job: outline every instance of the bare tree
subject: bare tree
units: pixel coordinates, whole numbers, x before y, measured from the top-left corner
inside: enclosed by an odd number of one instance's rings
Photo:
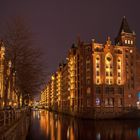
[[[30,29],[28,28],[22,18],[16,18],[6,24],[8,25],[6,27],[4,30],[3,39],[5,43],[6,49],[6,61],[11,60],[12,66],[11,71],[11,75],[15,74],[15,91],[18,93],[16,93],[18,96],[18,102],[20,98],[21,95],[24,103],[24,100],[30,98],[28,97],[33,98],[35,94],[39,92],[40,87],[44,82],[45,73],[44,72],[42,57],[42,52],[41,54],[40,50],[33,46],[33,35]]]

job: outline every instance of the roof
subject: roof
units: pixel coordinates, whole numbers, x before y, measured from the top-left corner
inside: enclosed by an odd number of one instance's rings
[[[127,21],[125,15],[122,20],[122,21],[119,32],[120,35],[122,32],[128,33],[132,33],[131,29],[130,29]]]

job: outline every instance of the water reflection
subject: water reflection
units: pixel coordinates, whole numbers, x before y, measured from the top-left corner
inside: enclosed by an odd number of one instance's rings
[[[58,115],[54,113],[41,110],[43,111],[33,111],[32,117],[32,121],[28,139],[35,140],[40,140],[38,139],[45,140],[140,140],[140,121],[138,120],[113,121],[113,120],[100,121],[86,120],[76,119],[72,117],[66,116]]]

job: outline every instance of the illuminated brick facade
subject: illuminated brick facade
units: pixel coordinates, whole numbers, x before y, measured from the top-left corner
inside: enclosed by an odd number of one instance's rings
[[[7,62],[6,63],[5,56],[5,47],[3,42],[1,40],[0,45],[0,108],[3,108],[4,107],[4,103],[5,101],[5,106],[17,106],[17,96],[15,92],[15,74],[14,72],[12,76],[11,73],[11,61]],[[7,81],[7,95],[5,95],[6,91],[6,83]],[[8,77],[10,77],[9,80],[6,81],[6,78],[8,79]]]
[[[2,42],[0,44],[0,107],[3,106],[4,92],[4,63],[5,57],[4,59],[5,53],[5,48]]]
[[[52,87],[56,92],[55,97],[52,97],[52,93],[50,92],[46,95],[51,96],[50,101],[45,102],[52,102],[54,99],[58,108],[53,108],[55,106],[49,106],[46,104],[48,107],[58,111],[64,112],[76,115],[82,115],[86,114],[90,116],[99,117],[103,116],[104,114],[108,116],[112,115],[119,114],[128,110],[136,107],[137,98],[136,89],[136,50],[135,41],[136,37],[135,33],[131,31],[129,27],[125,17],[124,17],[118,34],[115,40],[115,45],[112,44],[110,37],[108,37],[106,43],[104,44],[97,43],[95,40],[92,40],[91,43],[86,43],[79,41],[75,44],[73,44],[68,53],[65,64],[60,65],[55,75],[58,78],[55,78],[56,84],[56,90]]]

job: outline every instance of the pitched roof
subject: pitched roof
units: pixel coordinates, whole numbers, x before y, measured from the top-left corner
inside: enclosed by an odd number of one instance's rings
[[[122,20],[121,26],[120,27],[119,34],[121,34],[121,32],[130,33],[132,33],[131,29],[130,29],[127,21],[125,15]]]

